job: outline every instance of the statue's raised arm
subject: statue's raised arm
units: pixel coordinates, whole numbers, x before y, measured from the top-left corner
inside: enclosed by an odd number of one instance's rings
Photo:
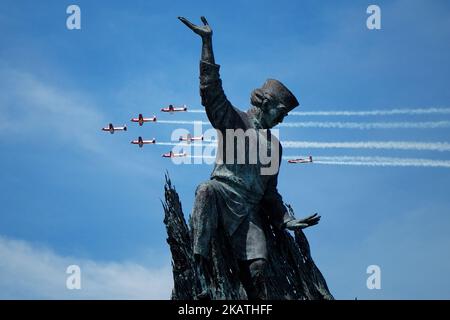
[[[225,95],[222,86],[222,82],[219,73],[220,66],[215,63],[214,55],[212,45],[212,36],[213,32],[205,17],[201,16],[203,26],[199,26],[192,23],[184,17],[177,18],[195,33],[201,37],[202,41],[202,48],[200,66],[200,93],[202,100],[202,104],[205,108],[209,120],[214,128],[222,130],[225,129],[234,129],[242,127],[242,121],[238,114],[238,110],[234,108]]]
[[[208,63],[215,64],[213,51],[212,46],[212,36],[213,32],[206,19],[203,15],[201,19],[204,25],[200,26],[195,25],[185,18],[183,17],[177,17],[182,22],[195,33],[202,37],[202,53],[201,60]]]

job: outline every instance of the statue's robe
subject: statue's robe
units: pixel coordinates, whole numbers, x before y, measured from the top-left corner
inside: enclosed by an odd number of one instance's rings
[[[217,160],[210,180],[202,183],[198,186],[191,220],[193,233],[194,253],[207,257],[209,252],[211,238],[220,222],[228,236],[237,258],[241,260],[248,260],[260,258],[267,259],[266,241],[262,225],[264,220],[262,214],[267,215],[274,226],[281,228],[285,222],[295,219],[289,213],[277,189],[277,178],[282,155],[281,145],[276,137],[270,131],[260,128],[258,121],[248,112],[243,112],[232,106],[224,93],[219,73],[220,66],[203,61],[200,61],[200,91],[202,102],[209,120],[213,126],[224,139],[218,139]],[[256,135],[258,147],[267,146],[264,154],[269,155],[278,148],[278,158],[272,158],[271,163],[262,164],[258,154],[256,164],[249,164],[249,154],[251,149],[247,139],[245,145],[246,164],[239,164],[237,160],[238,155],[236,142],[233,143],[234,156],[231,162],[226,156],[226,129],[242,130],[253,129],[260,133]],[[269,174],[261,174],[263,170],[275,165],[275,169]],[[261,139],[266,140],[263,145]]]

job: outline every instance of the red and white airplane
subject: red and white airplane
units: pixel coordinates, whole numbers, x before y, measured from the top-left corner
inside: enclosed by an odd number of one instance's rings
[[[187,155],[185,152],[181,153],[174,153],[171,151],[167,153],[165,153],[161,156],[167,158],[179,157],[183,157]]]
[[[185,141],[189,143],[193,141],[203,141],[204,139],[203,135],[202,135],[198,137],[192,137],[191,133],[190,135],[189,133],[186,137],[180,136],[179,141]]]
[[[143,140],[143,139],[140,135],[137,140],[135,140],[131,141],[131,144],[135,144],[139,145],[140,148],[142,148],[144,144],[154,144],[156,143],[156,139],[154,138],[151,140]]]
[[[312,163],[313,161],[312,156],[309,156],[309,157],[305,159],[306,158],[292,159],[288,160],[288,163]]]
[[[171,113],[176,112],[180,112],[187,111],[187,107],[188,106],[184,105],[180,107],[174,107],[171,103],[168,107],[164,108],[161,109],[162,112],[169,112]]]
[[[132,118],[131,120],[132,122],[136,122],[141,126],[146,122],[156,122],[157,120],[156,116],[155,116],[148,118],[144,118],[142,114],[140,114],[139,113],[138,118]]]
[[[116,131],[127,131],[127,129],[126,125],[119,127],[114,127],[112,123],[111,123],[106,127],[102,128],[102,131],[108,131],[112,134]]]

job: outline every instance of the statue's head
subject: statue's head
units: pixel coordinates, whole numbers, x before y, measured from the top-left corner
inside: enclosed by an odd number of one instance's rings
[[[263,128],[271,128],[282,122],[287,113],[299,105],[298,101],[291,91],[278,80],[268,79],[261,88],[255,89],[251,94],[251,104],[259,109],[258,116],[260,122]]]

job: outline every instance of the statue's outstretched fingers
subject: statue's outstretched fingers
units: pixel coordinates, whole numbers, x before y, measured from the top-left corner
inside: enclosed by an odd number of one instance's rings
[[[303,219],[303,220],[307,221],[313,219],[315,219],[316,218],[318,214],[316,213],[314,214]]]
[[[317,221],[313,221],[309,223],[309,227],[310,226],[316,225],[320,222],[316,220]]]
[[[202,21],[204,25],[209,25],[209,24],[204,16],[201,16],[201,21]]]
[[[194,29],[196,26],[190,22],[190,21],[183,17],[178,17],[178,19],[182,22],[188,27],[193,30],[194,30]]]

